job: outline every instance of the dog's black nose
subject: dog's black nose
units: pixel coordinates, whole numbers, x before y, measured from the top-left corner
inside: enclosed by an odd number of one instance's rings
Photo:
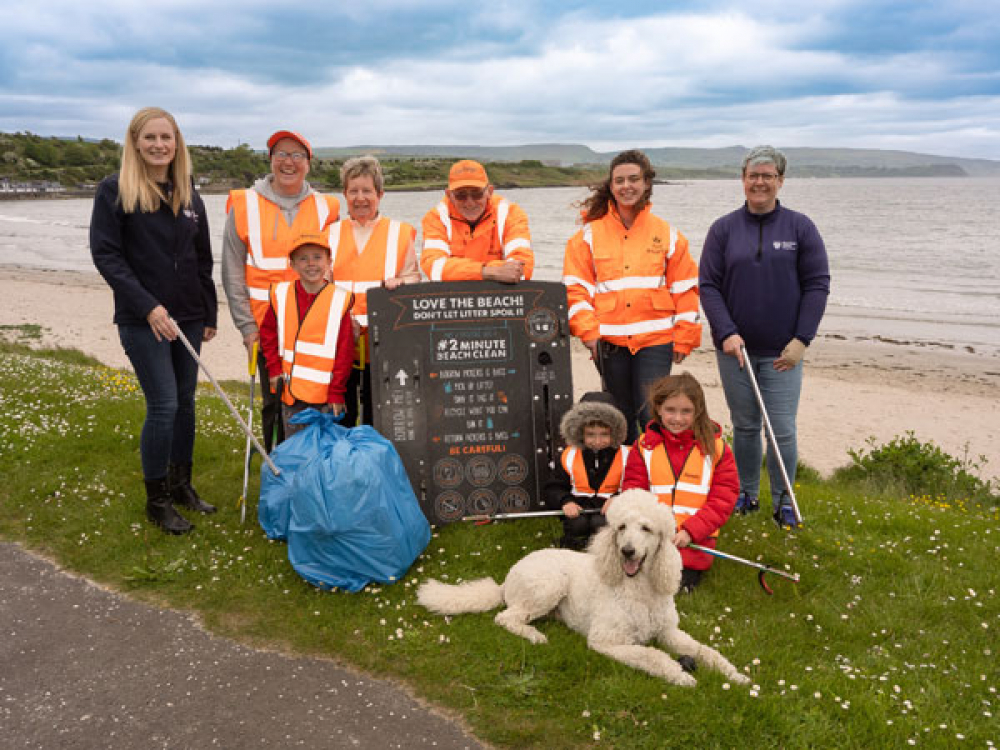
[[[627,559],[631,559],[635,554],[635,549],[630,545],[622,548],[621,551],[622,555]]]

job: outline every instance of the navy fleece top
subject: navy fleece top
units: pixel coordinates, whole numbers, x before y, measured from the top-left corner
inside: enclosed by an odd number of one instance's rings
[[[147,324],[146,316],[158,305],[162,305],[178,323],[203,321],[208,328],[217,326],[216,288],[212,279],[212,259],[207,215],[201,197],[193,191],[191,208],[182,208],[177,217],[165,202],[155,213],[125,213],[118,199],[119,185],[117,174],[101,181],[96,194],[90,228],[90,249],[95,266],[113,290],[115,324]]]
[[[815,225],[805,215],[783,207],[779,202],[772,212],[760,215],[751,213],[745,206],[716,220],[709,230],[700,259],[699,280],[701,303],[710,324],[714,344],[719,350],[724,339],[738,332],[751,355],[777,357],[792,338],[797,338],[808,345],[815,336],[830,292],[830,273],[825,246]]]

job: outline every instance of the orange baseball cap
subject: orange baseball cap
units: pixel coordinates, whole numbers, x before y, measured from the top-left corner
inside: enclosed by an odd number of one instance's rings
[[[325,249],[329,254],[331,251],[327,232],[302,231],[293,237],[289,250],[289,255],[293,254],[298,248],[308,245],[315,245]]]
[[[485,168],[478,162],[471,160],[460,160],[451,167],[449,174],[448,189],[453,190],[463,187],[469,187],[484,188],[488,186],[489,182]]]
[[[267,143],[269,154],[272,150],[277,142],[285,138],[294,140],[305,148],[310,161],[313,155],[311,146],[308,140],[298,133],[293,131],[285,130],[278,130],[269,137]]]

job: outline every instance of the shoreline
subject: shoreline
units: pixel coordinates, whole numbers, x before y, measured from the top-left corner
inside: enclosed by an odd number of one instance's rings
[[[821,333],[809,348],[798,420],[800,460],[826,474],[850,461],[848,449],[862,449],[870,436],[881,444],[912,430],[920,441],[933,442],[955,457],[975,459],[984,454],[988,460],[980,475],[985,478],[1000,477],[1000,357],[977,354],[944,342],[932,343],[880,336],[853,336]],[[40,325],[40,338],[21,341],[33,347],[77,348],[114,368],[130,368],[112,322],[112,293],[96,272],[49,270],[1,264],[0,292],[5,302],[0,313],[0,334],[7,340],[17,340],[18,327]],[[219,329],[216,339],[203,346],[203,359],[217,380],[242,380],[247,377],[246,354],[220,288]],[[704,385],[710,415],[726,429],[729,420],[716,368],[715,355],[706,326],[702,346],[674,371],[689,370]],[[600,388],[599,378],[583,347],[574,339],[572,354],[575,395]]]

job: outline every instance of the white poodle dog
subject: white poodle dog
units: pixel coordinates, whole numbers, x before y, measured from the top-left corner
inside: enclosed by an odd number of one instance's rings
[[[529,623],[551,613],[587,638],[589,647],[625,664],[683,686],[695,686],[696,680],[665,652],[643,644],[655,640],[672,651],[715,669],[737,684],[750,681],[716,650],[701,644],[679,629],[679,620],[673,597],[680,587],[681,558],[673,542],[675,531],[673,513],[650,493],[637,489],[624,492],[613,501],[607,515],[608,525],[594,537],[586,553],[560,549],[544,549],[529,554],[511,568],[502,586],[489,577],[453,586],[429,579],[418,588],[417,601],[431,611],[445,615],[487,611],[506,603],[506,609],[497,614],[494,622],[534,643],[546,643],[546,636]]]

